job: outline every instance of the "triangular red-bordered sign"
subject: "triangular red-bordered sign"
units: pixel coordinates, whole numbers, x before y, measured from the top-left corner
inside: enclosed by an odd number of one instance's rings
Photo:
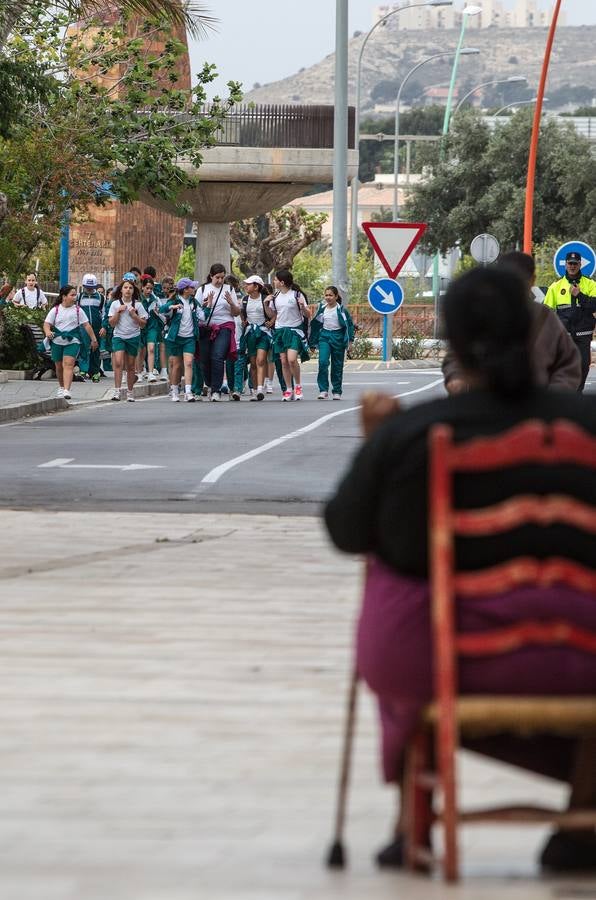
[[[404,265],[427,228],[426,223],[382,222],[363,222],[362,227],[387,274],[391,278],[395,278]]]

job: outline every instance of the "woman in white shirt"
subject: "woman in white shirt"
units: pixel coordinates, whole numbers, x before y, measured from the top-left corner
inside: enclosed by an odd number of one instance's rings
[[[73,285],[66,285],[60,288],[56,304],[48,313],[44,321],[44,334],[51,343],[51,356],[56,368],[56,372],[60,387],[56,396],[71,399],[70,389],[73,379],[75,363],[82,349],[83,336],[80,330],[84,328],[91,342],[91,349],[96,350],[98,346],[97,338],[84,311],[76,304],[77,290]]]
[[[126,399],[130,402],[134,401],[134,385],[136,380],[135,365],[139,349],[141,328],[145,327],[149,315],[142,304],[134,273],[128,272],[123,276],[123,280],[114,290],[112,295],[113,299],[109,311],[109,324],[113,328],[112,347],[112,357],[115,389],[111,400],[117,401],[121,399],[122,388],[121,387],[124,364],[126,363],[127,383]]]
[[[270,302],[270,308],[275,314],[275,330],[273,340],[274,353],[280,356],[286,389],[283,393],[282,401],[303,400],[303,393],[301,383],[300,360],[304,361],[309,359],[303,320],[310,317],[310,311],[305,297],[293,280],[292,273],[286,269],[280,269],[275,273],[274,286],[276,292]],[[291,389],[293,378],[294,390]]]
[[[211,266],[207,281],[196,294],[196,298],[202,306],[205,324],[201,324],[199,338],[200,358],[205,384],[208,389],[207,399],[214,401],[221,401],[221,389],[223,381],[225,362],[228,357],[235,358],[237,350],[235,335],[235,316],[240,315],[240,306],[235,291],[224,283],[226,271],[222,264],[216,263]]]
[[[266,294],[263,281],[257,274],[249,277],[243,282],[248,296],[242,300],[242,310],[243,332],[240,347],[241,353],[245,353],[249,360],[251,386],[256,388],[256,395],[252,394],[250,399],[265,400],[265,383],[267,376],[267,355],[272,342],[270,325],[273,319],[265,302]],[[240,399],[239,393],[237,398],[232,395],[234,399]]]

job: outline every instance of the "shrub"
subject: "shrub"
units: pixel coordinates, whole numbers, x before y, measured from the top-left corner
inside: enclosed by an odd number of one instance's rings
[[[420,358],[422,354],[424,335],[420,332],[413,329],[406,335],[393,343],[392,358],[398,360],[408,360]]]
[[[361,360],[369,358],[374,355],[373,344],[371,340],[365,337],[356,337],[353,343],[351,351],[349,351],[348,358],[356,360]]]
[[[21,325],[27,322],[42,325],[47,311],[41,310],[34,310],[19,308],[9,305],[0,311],[0,369],[26,370],[34,367],[36,361],[30,352],[28,343],[20,329]]]

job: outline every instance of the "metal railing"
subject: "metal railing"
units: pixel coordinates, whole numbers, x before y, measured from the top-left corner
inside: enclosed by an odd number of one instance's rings
[[[334,145],[334,107],[329,105],[322,106],[310,105],[262,105],[252,106],[243,104],[235,106],[228,112],[222,125],[217,134],[217,145],[223,145],[247,147],[332,149]],[[348,145],[350,149],[354,148],[355,123],[353,106],[348,109]]]

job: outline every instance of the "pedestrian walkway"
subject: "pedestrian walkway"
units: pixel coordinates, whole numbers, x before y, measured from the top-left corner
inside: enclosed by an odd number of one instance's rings
[[[467,832],[464,848],[466,879],[449,891],[439,882],[375,870],[370,855],[389,835],[394,793],[377,781],[377,733],[370,697],[361,697],[348,837],[351,867],[341,874],[320,865],[330,836],[353,623],[359,592],[359,565],[331,550],[318,519],[231,515],[87,514],[3,511],[3,531],[11,546],[0,561],[2,651],[0,689],[0,897],[11,900],[383,900],[451,897],[455,900],[568,900],[593,896],[593,883],[572,878],[541,880],[534,869],[534,854],[545,833],[539,829],[477,829]],[[512,788],[521,788],[520,801],[563,799],[553,784],[466,756],[463,761],[466,802],[507,801]]]

